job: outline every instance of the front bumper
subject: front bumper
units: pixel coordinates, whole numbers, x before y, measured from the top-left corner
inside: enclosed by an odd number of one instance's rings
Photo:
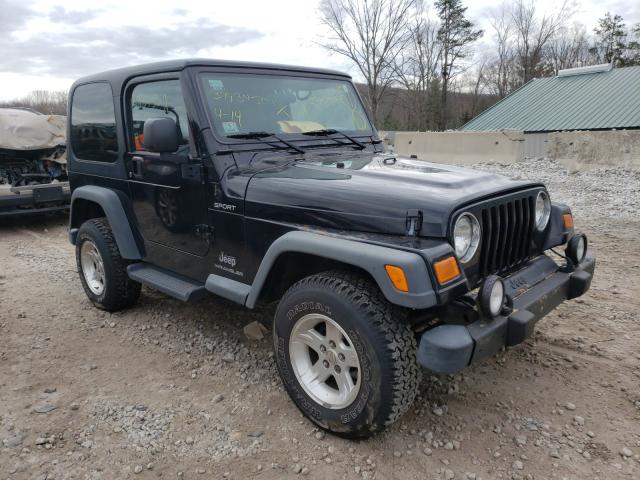
[[[30,214],[64,210],[69,208],[71,194],[68,182],[50,183],[49,184],[37,185],[26,187],[15,187],[6,192],[0,192],[0,217]]]
[[[440,325],[423,333],[418,347],[418,362],[424,367],[438,373],[450,374],[461,370],[472,363],[494,355],[504,346],[511,346],[521,343],[534,332],[535,323],[565,300],[575,298],[582,295],[589,289],[595,267],[595,259],[587,254],[581,263],[573,270],[562,268],[545,255],[540,256],[523,269],[504,279],[506,292],[513,300],[513,310],[509,315],[497,317],[489,320],[481,318],[468,324],[448,324]]]

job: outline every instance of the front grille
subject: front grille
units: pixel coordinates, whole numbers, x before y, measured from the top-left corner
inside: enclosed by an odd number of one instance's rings
[[[535,203],[535,193],[515,198],[511,198],[503,202],[482,208],[479,213],[482,230],[482,243],[479,269],[482,277],[492,274],[499,274],[516,269],[528,261],[532,254],[532,239],[534,231]]]

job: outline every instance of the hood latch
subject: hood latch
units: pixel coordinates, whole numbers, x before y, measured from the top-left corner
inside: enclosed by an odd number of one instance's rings
[[[406,217],[406,229],[405,234],[408,236],[417,236],[422,226],[422,222],[423,216],[422,211],[415,209],[407,210]]]

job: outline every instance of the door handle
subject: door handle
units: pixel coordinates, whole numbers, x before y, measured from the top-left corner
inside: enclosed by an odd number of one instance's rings
[[[142,178],[142,166],[144,162],[143,158],[139,156],[135,156],[131,158],[132,165],[131,163],[131,169],[130,176],[134,178]]]

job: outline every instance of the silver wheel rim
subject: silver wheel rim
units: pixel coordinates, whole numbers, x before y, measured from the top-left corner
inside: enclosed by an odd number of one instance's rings
[[[90,290],[96,295],[101,295],[105,288],[105,280],[104,263],[100,254],[94,242],[90,240],[87,240],[82,243],[80,254],[80,260],[82,272],[86,283]]]
[[[290,359],[296,378],[307,394],[316,402],[324,407],[331,409],[340,409],[348,407],[356,398],[360,389],[361,381],[361,369],[358,355],[350,338],[337,322],[322,314],[312,313],[302,317],[297,321],[292,330],[289,343],[289,351]]]

